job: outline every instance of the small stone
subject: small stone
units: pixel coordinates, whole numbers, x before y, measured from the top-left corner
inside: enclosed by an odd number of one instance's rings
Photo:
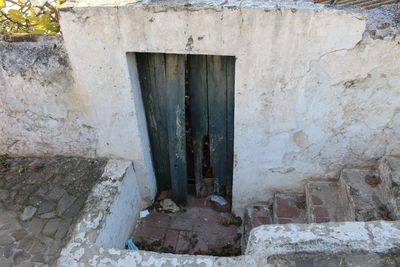
[[[15,231],[10,235],[17,241],[20,241],[21,240],[28,234],[26,230],[24,229],[19,229]]]
[[[21,249],[26,250],[26,251],[30,249],[35,240],[35,239],[32,235],[28,235],[30,236],[27,236],[19,242],[18,248]]]
[[[74,202],[76,198],[72,196],[67,193],[65,193],[61,199],[59,201],[57,207],[57,213],[60,215],[62,215]]]
[[[55,240],[49,247],[48,252],[47,250],[47,255],[53,256],[57,255],[57,254],[61,248],[63,243],[62,240]]]
[[[39,207],[38,212],[37,210],[38,215],[51,212],[54,211],[55,207],[55,203],[52,201],[51,201],[47,200],[49,201],[44,201]]]
[[[211,201],[213,209],[220,212],[226,212],[230,211],[231,207],[230,203],[227,202],[222,196],[216,195],[210,195],[210,196],[206,198],[209,199]]]
[[[13,244],[14,240],[10,237],[7,235],[1,235],[0,238],[0,246],[4,246],[8,245]]]
[[[45,184],[41,186],[37,192],[38,195],[43,196],[47,196],[47,195],[49,191],[49,185],[47,184]]]
[[[59,239],[63,239],[69,231],[72,220],[70,219],[68,219],[61,222],[57,231],[55,235],[55,237]]]
[[[45,221],[41,219],[37,218],[33,218],[31,222],[29,223],[28,230],[33,233],[38,234],[40,233],[45,223]]]
[[[58,200],[66,193],[64,189],[60,187],[56,186],[49,190],[51,191],[48,194],[48,198],[56,200]]]
[[[11,232],[15,230],[20,229],[22,228],[20,224],[17,220],[13,218],[7,217],[6,219],[5,217],[3,221],[2,219],[4,218],[0,218],[0,225],[2,225],[1,228],[2,231],[6,231]]]
[[[19,250],[15,252],[13,256],[13,260],[15,264],[20,264],[28,260],[29,260],[30,256],[31,255],[29,255],[23,250]]]
[[[86,198],[86,196],[81,196],[71,205],[64,214],[64,218],[73,218],[77,216],[81,210],[85,202]]]
[[[21,220],[25,221],[29,220],[33,217],[37,210],[38,209],[32,206],[28,206],[27,208],[26,206],[21,216]]]
[[[38,235],[38,239],[48,247],[51,247],[54,242],[54,238],[49,237],[44,235],[40,235],[39,237]]]
[[[172,200],[167,198],[161,201],[160,200],[160,204],[163,210],[169,212],[175,213],[180,211],[180,209]]]
[[[48,221],[43,230],[43,234],[50,236],[56,233],[57,230],[60,224],[60,219],[52,219]]]
[[[56,216],[55,212],[48,212],[50,213],[46,213],[39,216],[40,218],[44,219],[48,219],[56,217]]]
[[[212,202],[212,207],[215,211],[222,212],[228,212],[231,210],[231,206],[228,202],[226,205],[221,205],[217,202]]]
[[[42,254],[37,254],[39,255],[34,255],[31,259],[30,261],[34,263],[45,263],[44,255]]]
[[[42,253],[46,251],[46,245],[38,240],[36,240],[29,251],[30,253],[35,255],[36,254]]]

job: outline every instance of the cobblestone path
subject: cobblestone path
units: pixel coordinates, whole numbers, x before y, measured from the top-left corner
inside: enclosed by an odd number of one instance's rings
[[[15,158],[11,159],[1,156],[0,161],[0,267],[17,266],[42,266],[53,265],[62,247],[67,241],[69,231],[76,220],[92,187],[101,175],[106,161],[88,159],[59,157],[51,158]]]

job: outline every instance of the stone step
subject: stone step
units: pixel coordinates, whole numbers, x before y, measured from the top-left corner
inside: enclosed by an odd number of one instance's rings
[[[400,157],[386,156],[381,159],[379,163],[379,175],[381,179],[382,183],[380,186],[381,194],[381,199],[385,204],[391,213],[393,219],[400,219]]]
[[[332,222],[349,221],[354,220],[354,216],[351,216],[351,209],[345,193],[342,193],[341,189],[337,182],[323,181],[309,181],[306,186],[307,214],[309,224],[310,223],[319,223]]]
[[[270,205],[266,204],[258,204],[260,205],[256,205],[249,207],[245,208],[244,220],[243,227],[244,227],[243,231],[242,246],[242,250],[245,251],[246,246],[248,238],[252,229],[258,226],[268,224],[272,224],[272,220],[270,208]]]
[[[307,223],[306,214],[306,210],[305,199],[304,195],[297,194],[293,193],[275,193],[274,197],[273,206],[273,223],[276,224],[299,223]]]
[[[356,221],[363,221],[386,220],[391,216],[389,213],[387,208],[380,199],[381,193],[381,180],[376,171],[372,170],[352,169],[344,169],[341,173],[339,183],[344,189],[348,197],[350,205],[353,211]]]

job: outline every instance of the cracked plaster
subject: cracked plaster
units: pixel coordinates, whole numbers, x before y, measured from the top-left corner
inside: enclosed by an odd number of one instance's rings
[[[0,86],[1,150],[16,155],[56,154],[119,158],[133,161],[144,203],[150,203],[156,191],[134,54],[129,52],[151,52],[232,55],[236,58],[235,97],[235,153],[233,191],[233,208],[241,216],[244,205],[267,200],[275,189],[301,189],[305,179],[312,177],[332,178],[344,167],[372,167],[383,155],[400,155],[400,92],[398,88],[400,81],[400,50],[396,9],[365,12],[358,10],[340,10],[298,1],[154,1],[134,2],[125,1],[71,1],[61,12],[61,23],[64,42],[59,38],[43,38],[37,42],[1,43]],[[25,56],[15,57],[15,52]],[[25,50],[34,56],[27,56]]]

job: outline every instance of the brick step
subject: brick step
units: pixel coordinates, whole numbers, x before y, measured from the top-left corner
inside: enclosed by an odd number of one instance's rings
[[[332,222],[349,221],[354,220],[354,216],[352,215],[352,211],[348,201],[346,193],[341,191],[341,188],[337,182],[321,181],[309,181],[306,186],[307,214],[307,218],[309,223],[319,223]]]
[[[381,180],[378,176],[377,171],[372,170],[348,169],[344,169],[341,174],[339,182],[345,190],[349,200],[349,202],[354,213],[356,221],[364,221],[385,220],[390,216],[385,205],[380,201],[380,188]]]
[[[303,195],[292,193],[275,193],[274,197],[273,206],[273,223],[276,224],[299,223],[307,223],[306,214],[305,196]]]
[[[272,218],[270,209],[270,205],[266,204],[258,204],[260,205],[256,205],[249,207],[245,208],[245,210],[243,227],[242,249],[242,251],[244,251],[248,240],[248,238],[252,229],[258,226],[268,224],[272,224]]]

